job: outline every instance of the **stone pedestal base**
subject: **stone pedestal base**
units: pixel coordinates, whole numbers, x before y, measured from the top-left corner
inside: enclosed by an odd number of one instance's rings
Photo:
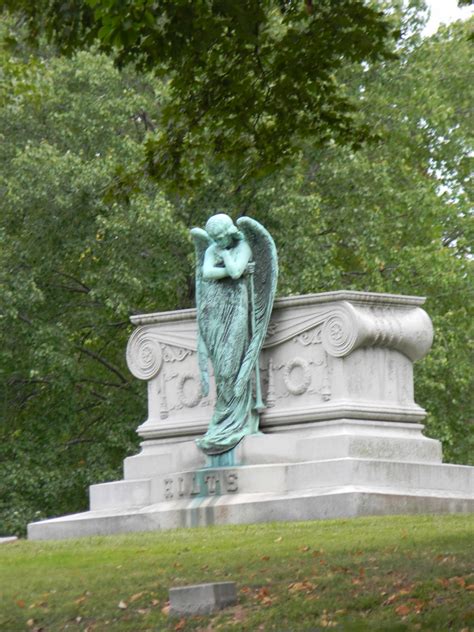
[[[340,518],[359,516],[413,513],[449,513],[474,512],[474,467],[441,464],[440,442],[422,436],[422,425],[345,419],[312,424],[291,431],[247,437],[231,454],[206,459],[192,441],[144,441],[141,454],[125,460],[123,481],[90,486],[90,511],[30,524],[27,532],[31,539],[53,539],[209,525]]]

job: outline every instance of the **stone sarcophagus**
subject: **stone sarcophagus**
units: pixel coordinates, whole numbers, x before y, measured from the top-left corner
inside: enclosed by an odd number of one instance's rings
[[[421,306],[424,298],[341,291],[285,298],[276,301],[259,363],[265,409],[261,415],[260,429],[265,432],[302,428],[316,422],[346,418],[382,421],[415,422],[422,420],[426,413],[414,402],[413,385],[413,362],[423,357],[430,349],[433,333],[430,319]],[[192,439],[203,434],[212,415],[214,392],[211,378],[211,390],[207,397],[202,396],[197,358],[197,329],[195,309],[182,311],[134,316],[131,321],[138,326],[130,338],[127,350],[127,363],[134,376],[148,382],[149,417],[137,430],[144,439]]]
[[[127,360],[132,374],[148,383],[148,419],[137,428],[142,440],[140,453],[124,460],[124,480],[90,486],[90,511],[28,525],[30,539],[56,539],[79,536],[223,524],[350,517],[362,515],[474,511],[474,467],[443,464],[440,442],[423,435],[424,410],[413,401],[413,363],[429,352],[433,334],[431,321],[421,307],[424,298],[344,291],[277,299],[258,364],[265,408],[260,415],[260,432],[245,436],[234,448],[222,454],[205,455],[194,440],[204,434],[212,415],[215,394],[212,378],[207,398],[202,395],[198,368],[196,311],[192,310],[135,316],[131,319],[136,326],[127,347]]]

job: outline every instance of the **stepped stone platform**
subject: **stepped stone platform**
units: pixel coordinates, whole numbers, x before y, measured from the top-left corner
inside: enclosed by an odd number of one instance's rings
[[[204,399],[200,391],[196,351],[196,323],[194,310],[136,316],[131,319],[137,326],[128,343],[127,358],[131,373],[148,383],[149,418],[136,430],[143,439],[140,453],[124,460],[124,480],[90,486],[90,511],[29,524],[29,539],[52,539],[219,524],[253,523],[280,520],[305,520],[410,513],[474,512],[474,467],[443,464],[440,442],[423,436],[424,411],[413,398],[413,364],[429,351],[433,335],[430,319],[422,308],[423,298],[356,292],[332,292],[277,300],[260,362],[266,408],[261,417],[261,433],[246,437],[231,453],[207,458],[193,441],[204,433],[212,413],[213,391]]]

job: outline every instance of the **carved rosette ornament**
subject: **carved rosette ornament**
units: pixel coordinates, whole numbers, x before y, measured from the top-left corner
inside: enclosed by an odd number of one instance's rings
[[[127,362],[130,372],[137,378],[143,380],[150,380],[158,374],[161,368],[163,360],[162,348],[159,342],[147,328],[139,328],[132,333],[127,346],[126,355]]]

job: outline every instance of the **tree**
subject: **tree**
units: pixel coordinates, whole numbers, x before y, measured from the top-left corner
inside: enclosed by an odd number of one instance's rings
[[[400,58],[380,68],[373,66],[352,76],[353,89],[359,93],[367,118],[382,142],[354,152],[349,148],[332,147],[319,152],[308,147],[305,190],[319,196],[321,213],[320,230],[328,232],[318,240],[318,247],[332,254],[328,268],[337,272],[336,287],[421,295],[428,297],[426,308],[434,322],[435,338],[432,351],[415,371],[417,400],[428,410],[427,428],[430,435],[443,440],[444,458],[456,462],[472,462],[474,442],[472,383],[469,352],[472,348],[472,324],[468,310],[473,297],[472,274],[472,171],[469,156],[472,151],[472,139],[467,122],[473,95],[466,74],[471,54],[469,36],[473,20],[441,29],[435,36],[423,41],[415,34],[400,51]]]
[[[134,429],[144,410],[143,395],[130,378],[123,359],[131,312],[173,308],[187,301],[188,261],[176,255],[189,249],[187,228],[173,216],[171,204],[153,186],[130,199],[120,169],[139,164],[148,108],[153,107],[156,84],[119,73],[106,56],[83,51],[70,60],[58,57],[31,58],[20,53],[16,56],[0,54],[5,90],[1,93],[0,134],[3,140],[0,151],[0,276],[1,354],[0,358],[2,421],[0,428],[0,511],[6,531],[21,529],[31,518],[69,511],[84,504],[87,485],[103,477],[116,478],[123,456],[136,445]],[[106,194],[113,188],[120,200],[110,201]]]
[[[350,64],[392,57],[394,42],[398,35],[397,22],[379,9],[377,2],[367,3],[362,0],[245,0],[208,0],[202,3],[191,0],[36,0],[5,0],[5,6],[25,17],[33,40],[45,33],[65,53],[98,41],[102,50],[112,54],[120,66],[131,62],[141,69],[151,70],[166,81],[167,89],[160,94],[159,125],[146,141],[148,171],[163,182],[180,190],[204,182],[206,161],[210,152],[216,158],[246,164],[245,177],[266,172],[288,162],[298,152],[301,139],[310,136],[322,144],[332,140],[359,145],[371,135],[364,121],[354,115],[354,106],[338,76],[339,70]]]

